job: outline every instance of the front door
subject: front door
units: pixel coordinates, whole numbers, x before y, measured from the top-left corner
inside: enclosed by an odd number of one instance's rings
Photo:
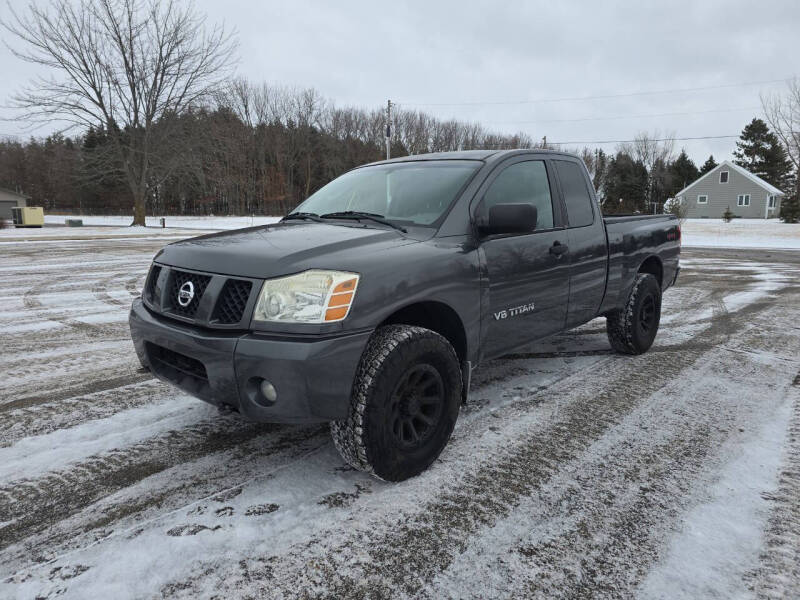
[[[502,203],[532,203],[537,209],[537,224],[534,232],[489,236],[481,241],[489,284],[488,323],[484,345],[486,358],[498,356],[563,329],[566,321],[569,287],[569,262],[566,230],[562,227],[560,211],[554,209],[554,195],[545,163],[541,160],[520,160],[500,171],[490,183],[478,209],[478,214],[486,215],[490,206]]]

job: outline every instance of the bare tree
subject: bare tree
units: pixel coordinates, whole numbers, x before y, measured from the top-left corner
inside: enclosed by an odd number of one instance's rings
[[[108,132],[116,163],[125,175],[134,203],[134,225],[145,225],[146,198],[177,168],[182,153],[180,116],[205,101],[224,79],[232,61],[237,42],[221,27],[205,28],[205,18],[194,11],[192,5],[170,0],[51,0],[44,8],[30,3],[22,16],[10,8],[11,19],[1,24],[26,46],[12,50],[16,56],[28,62],[49,67],[54,76],[38,78],[13,98],[22,119],[34,122],[66,122],[69,127],[96,127]]]
[[[647,132],[641,132],[636,135],[633,142],[621,144],[618,148],[618,150],[626,153],[635,159],[643,163],[649,172],[653,169],[657,162],[661,161],[667,164],[672,161],[674,154],[674,144],[675,132],[666,133],[662,136],[659,130],[655,130],[652,135]]]
[[[787,90],[782,94],[773,94],[761,96],[762,105],[767,121],[784,146],[795,169],[795,194],[800,199],[800,79],[795,78],[787,82]]]
[[[627,154],[644,165],[648,174],[648,183],[646,193],[646,211],[650,212],[652,205],[658,202],[658,190],[659,186],[656,175],[660,171],[664,171],[666,167],[674,159],[675,133],[671,132],[662,135],[658,129],[651,134],[642,131],[636,135],[633,142],[625,143],[618,146],[618,150]]]

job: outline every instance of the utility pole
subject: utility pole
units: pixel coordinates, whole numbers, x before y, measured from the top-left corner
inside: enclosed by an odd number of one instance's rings
[[[391,100],[387,100],[386,119],[386,160],[390,159],[391,149],[391,114],[392,104]]]

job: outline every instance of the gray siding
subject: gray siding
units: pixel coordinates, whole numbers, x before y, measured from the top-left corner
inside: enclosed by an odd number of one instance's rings
[[[687,217],[692,218],[721,218],[728,206],[735,216],[745,218],[764,218],[767,199],[769,192],[744,175],[725,165],[719,165],[707,177],[690,186],[682,195],[683,201],[687,206]],[[737,197],[741,194],[750,194],[750,206],[737,206]],[[779,216],[781,196],[776,200],[776,208],[770,210],[768,215],[770,218]],[[719,173],[726,170],[730,173],[728,183],[719,184]],[[708,195],[708,204],[698,204],[697,199],[698,195]]]
[[[26,207],[26,200],[24,196],[2,189],[0,189],[0,219],[12,220],[12,207]]]

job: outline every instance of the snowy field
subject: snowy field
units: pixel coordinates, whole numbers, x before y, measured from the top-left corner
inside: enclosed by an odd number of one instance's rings
[[[147,217],[147,228],[127,228],[133,217],[121,216],[80,216],[86,226],[82,228],[54,227],[64,223],[66,217],[58,215],[46,215],[45,220],[49,227],[23,230],[13,229],[0,230],[0,245],[5,240],[80,239],[104,237],[153,237],[177,239],[181,236],[198,234],[221,230],[269,224],[278,221],[281,217],[166,217],[166,229],[160,228],[158,217]],[[800,249],[800,224],[784,224],[778,220],[736,219],[729,224],[717,219],[688,219],[682,226],[682,242],[685,247]]]
[[[233,229],[273,223],[279,221],[281,217],[259,216],[246,217],[234,216],[213,216],[207,217],[199,216],[195,217],[189,216],[169,216],[165,218],[167,228],[182,228],[204,230],[214,230]],[[84,225],[89,226],[127,227],[132,221],[132,216],[79,216],[45,215],[45,224],[63,225],[66,219],[78,218],[83,220]],[[160,228],[160,217],[148,216],[145,221],[148,227]]]
[[[762,219],[734,219],[729,224],[720,219],[687,219],[682,226],[682,242],[684,246],[691,247],[757,248],[784,249],[800,249],[800,224],[787,224],[775,219],[766,220]]]
[[[511,356],[482,365],[475,374],[470,402],[463,410],[451,443],[429,471],[403,484],[385,484],[343,466],[324,426],[256,425],[217,410],[151,378],[137,363],[127,329],[127,309],[142,286],[150,259],[166,239],[118,238],[3,243],[0,276],[2,351],[0,355],[0,598],[508,598],[513,597],[800,598],[800,253],[786,252],[685,251],[679,284],[665,295],[662,328],[651,352],[636,358],[612,354],[601,319]]]

